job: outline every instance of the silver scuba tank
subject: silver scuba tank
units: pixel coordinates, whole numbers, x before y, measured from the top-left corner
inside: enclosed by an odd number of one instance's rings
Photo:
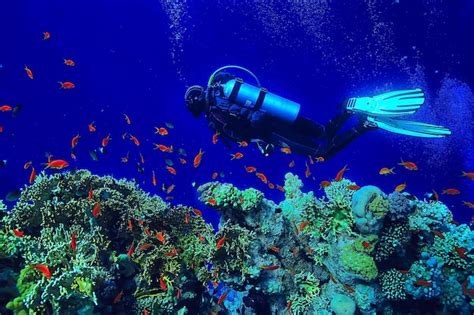
[[[300,104],[269,92],[263,88],[259,88],[247,83],[245,83],[240,79],[232,79],[223,84],[223,94],[232,102],[245,107],[263,112],[275,118],[288,123],[293,123],[297,118],[300,108]]]

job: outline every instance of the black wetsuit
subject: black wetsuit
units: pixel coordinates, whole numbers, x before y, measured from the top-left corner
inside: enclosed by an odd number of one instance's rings
[[[329,158],[338,152],[363,133],[369,130],[361,120],[355,127],[340,132],[346,122],[352,115],[344,110],[324,126],[300,115],[292,124],[276,120],[264,113],[250,109],[228,101],[219,90],[219,82],[225,82],[234,76],[223,72],[213,81],[218,83],[208,88],[204,94],[206,107],[206,115],[211,129],[218,132],[226,145],[230,146],[231,141],[235,142],[242,141],[250,142],[256,140],[279,147],[288,146],[295,152],[307,155]]]

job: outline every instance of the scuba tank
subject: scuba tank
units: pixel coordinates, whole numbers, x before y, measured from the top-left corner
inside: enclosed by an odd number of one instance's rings
[[[300,104],[269,92],[264,88],[260,88],[260,83],[255,75],[245,68],[238,66],[225,66],[215,71],[211,76],[208,83],[209,87],[213,83],[215,75],[225,69],[234,68],[242,70],[248,73],[256,80],[258,87],[245,82],[241,79],[237,78],[231,79],[221,84],[222,92],[224,97],[231,102],[254,111],[259,111],[287,123],[293,123],[296,119],[299,113],[300,108]]]

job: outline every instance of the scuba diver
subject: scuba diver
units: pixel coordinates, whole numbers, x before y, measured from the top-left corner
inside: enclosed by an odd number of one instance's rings
[[[410,136],[433,138],[444,137],[451,134],[450,130],[441,126],[399,119],[399,117],[415,113],[424,104],[424,92],[420,89],[402,90],[390,92],[371,97],[355,97],[343,102],[341,112],[326,125],[322,125],[300,115],[300,104],[269,92],[261,86],[257,77],[249,70],[239,66],[232,65],[218,68],[209,78],[207,88],[197,85],[189,87],[185,94],[186,106],[196,118],[203,114],[208,118],[210,128],[215,131],[228,147],[233,142],[255,142],[262,153],[267,157],[276,147],[287,148],[293,152],[326,159],[331,157],[365,132],[379,128],[392,132]],[[227,71],[231,69],[242,70],[255,80],[256,86],[246,82]],[[344,128],[346,122],[354,114],[358,116],[358,123],[351,128]]]

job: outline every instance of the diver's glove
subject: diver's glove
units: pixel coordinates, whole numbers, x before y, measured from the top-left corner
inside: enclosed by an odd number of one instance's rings
[[[385,93],[371,97],[364,97],[350,98],[346,103],[346,110],[353,113],[359,113],[367,116],[367,120],[366,125],[376,127],[392,132],[411,136],[437,138],[446,136],[451,134],[450,130],[441,126],[434,125],[411,121],[397,119],[397,117],[413,114],[423,105],[425,99],[422,89],[413,89],[411,90],[401,90]]]

